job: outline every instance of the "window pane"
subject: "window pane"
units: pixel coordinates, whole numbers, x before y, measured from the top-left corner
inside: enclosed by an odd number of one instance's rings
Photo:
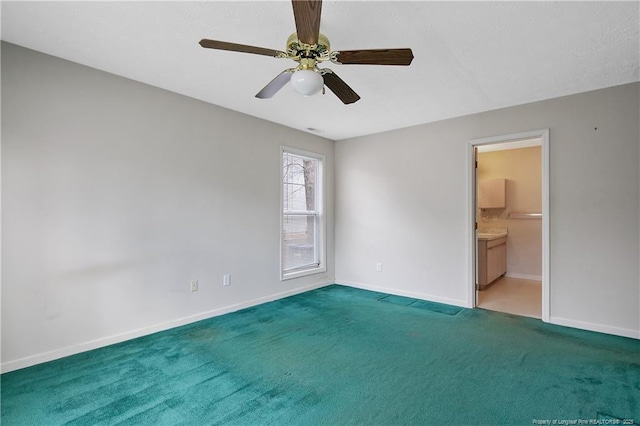
[[[285,214],[283,218],[283,251],[282,255],[283,261],[283,270],[286,271],[297,269],[307,266],[315,266],[319,264],[316,249],[316,227],[317,215],[287,215]]]
[[[283,209],[286,211],[315,211],[316,207],[315,197],[317,168],[318,160],[305,158],[284,152],[283,155]]]
[[[281,259],[283,279],[297,277],[307,273],[312,273],[324,270],[321,249],[323,242],[319,240],[323,230],[322,218],[322,202],[319,198],[322,190],[322,161],[314,155],[294,154],[283,150],[282,165],[282,230],[282,248]]]

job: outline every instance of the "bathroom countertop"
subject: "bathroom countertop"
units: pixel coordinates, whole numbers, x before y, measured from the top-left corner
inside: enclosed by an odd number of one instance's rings
[[[491,228],[487,229],[478,230],[477,236],[479,240],[489,241],[508,236],[508,232],[507,228]]]
[[[480,240],[489,241],[505,237],[507,236],[507,233],[494,234],[482,233],[478,233],[478,239]]]

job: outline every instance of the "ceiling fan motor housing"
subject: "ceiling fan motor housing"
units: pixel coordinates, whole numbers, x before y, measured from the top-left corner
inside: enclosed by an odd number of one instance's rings
[[[321,33],[319,34],[317,43],[313,45],[306,44],[299,41],[297,33],[293,33],[288,37],[286,51],[289,57],[294,60],[299,61],[305,69],[314,67],[316,62],[329,60],[330,56],[330,43],[327,37]],[[310,63],[312,61],[300,61],[305,59],[314,61],[312,66]]]

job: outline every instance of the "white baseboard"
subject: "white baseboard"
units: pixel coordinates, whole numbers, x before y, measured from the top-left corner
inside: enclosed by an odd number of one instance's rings
[[[336,280],[336,284],[362,289],[395,295],[408,297],[439,303],[463,307],[467,308],[467,302],[463,300],[445,298],[428,294],[409,291],[400,290],[396,288],[389,287],[377,286],[356,282],[341,280]]]
[[[399,290],[395,288],[379,286],[337,279],[336,284],[367,290],[414,298],[468,308],[466,301],[454,299],[444,298],[427,294],[408,291]],[[640,339],[640,330],[628,329],[598,324],[573,320],[551,316],[549,322],[556,325],[564,326],[591,331],[631,338]]]
[[[0,371],[4,373],[28,367],[35,365],[118,343],[147,335],[196,322],[205,319],[222,315],[308,291],[334,284],[334,280],[321,282],[259,298],[220,308],[150,326],[110,336],[89,341],[63,348],[2,363],[0,367]]]
[[[559,317],[551,316],[549,322],[553,324],[602,333],[637,339],[640,339],[640,330],[635,330],[592,323],[568,319]]]
[[[510,272],[508,272],[504,275],[507,277],[519,279],[531,280],[536,281],[542,281],[542,276],[540,275],[523,274]]]

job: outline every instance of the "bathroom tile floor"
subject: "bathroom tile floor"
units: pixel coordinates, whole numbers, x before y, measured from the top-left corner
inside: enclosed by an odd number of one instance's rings
[[[541,318],[541,282],[537,281],[506,277],[502,277],[485,290],[479,292],[478,307],[489,310],[502,312],[535,318]]]

